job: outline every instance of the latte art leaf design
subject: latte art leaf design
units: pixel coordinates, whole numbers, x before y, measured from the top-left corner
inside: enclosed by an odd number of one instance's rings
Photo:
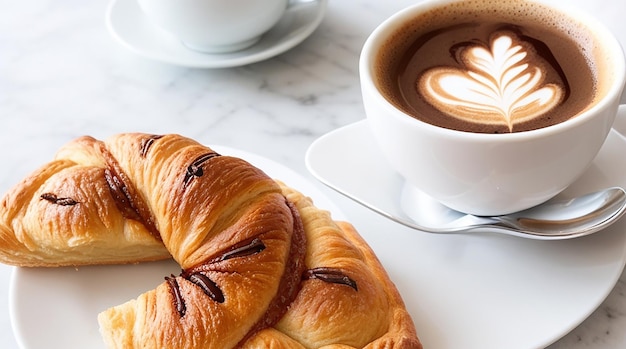
[[[418,83],[418,89],[430,104],[447,114],[467,121],[491,124],[506,124],[511,132],[514,124],[530,120],[541,115],[557,106],[561,101],[563,94],[563,88],[555,84],[544,84],[545,74],[539,67],[531,65],[529,54],[521,44],[516,44],[512,36],[507,33],[501,33],[493,39],[489,48],[478,45],[466,48],[461,54],[461,58],[467,69],[465,70],[449,67],[439,67],[426,71]]]

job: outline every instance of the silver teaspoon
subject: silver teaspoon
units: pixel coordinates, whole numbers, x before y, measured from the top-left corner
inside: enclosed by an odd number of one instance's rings
[[[555,198],[533,208],[511,214],[499,216],[476,216],[462,213],[451,210],[438,203],[429,203],[428,207],[418,207],[425,204],[429,198],[418,198],[419,194],[411,193],[413,189],[404,187],[402,200],[403,212],[397,212],[390,218],[397,222],[415,229],[435,233],[447,233],[479,231],[488,231],[523,237],[539,239],[565,239],[585,236],[604,229],[621,217],[626,211],[626,192],[621,188],[617,187],[609,188],[570,199]],[[414,209],[407,208],[407,201],[411,201],[411,205]]]

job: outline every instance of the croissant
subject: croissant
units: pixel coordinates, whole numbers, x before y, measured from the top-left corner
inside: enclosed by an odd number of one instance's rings
[[[190,139],[176,135],[157,136],[135,133],[117,135],[103,142],[90,137],[78,138],[60,149],[53,160],[20,182],[3,197],[0,209],[0,262],[19,266],[74,266],[94,264],[128,263],[173,258],[181,267],[180,275],[168,275],[160,285],[130,301],[103,311],[98,316],[102,337],[109,348],[372,348],[422,348],[413,324],[400,295],[371,249],[348,222],[334,222],[328,212],[316,208],[310,199],[241,159],[222,155]]]

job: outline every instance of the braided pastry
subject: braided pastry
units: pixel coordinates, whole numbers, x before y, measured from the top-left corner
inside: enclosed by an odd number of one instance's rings
[[[349,223],[333,221],[327,212],[317,209],[307,197],[268,176],[242,159],[221,155],[190,139],[175,135],[120,134],[104,142],[88,137],[79,138],[60,149],[53,161],[36,171],[6,194],[0,207],[0,261],[19,266],[70,266],[94,264],[131,263],[172,257],[182,268],[181,274],[168,276],[161,284],[135,299],[104,311],[98,317],[104,340],[110,348],[318,348],[328,346],[347,348],[421,348],[411,319],[396,289],[372,251]]]

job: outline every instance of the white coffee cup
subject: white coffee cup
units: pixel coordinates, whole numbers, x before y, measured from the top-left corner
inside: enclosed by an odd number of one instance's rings
[[[449,0],[435,0],[416,4],[392,16],[375,29],[363,46],[360,61],[360,77],[364,106],[373,137],[389,163],[409,184],[447,206],[458,211],[480,215],[502,215],[529,208],[552,198],[571,184],[585,172],[602,146],[610,130],[616,115],[625,79],[624,54],[618,41],[601,23],[585,14],[568,9],[556,9],[560,16],[582,23],[592,35],[596,45],[592,56],[599,66],[597,80],[604,86],[597,101],[579,115],[558,124],[529,131],[500,134],[490,134],[459,131],[432,125],[410,116],[398,108],[383,95],[377,82],[377,59],[384,44],[407,22],[423,20],[424,13],[453,2]],[[495,7],[508,2],[493,1]]]
[[[143,12],[153,23],[177,37],[189,48],[196,51],[211,53],[224,53],[238,51],[254,45],[261,37],[265,33],[275,26],[284,14],[288,7],[298,3],[297,1],[281,0],[137,0]]]

